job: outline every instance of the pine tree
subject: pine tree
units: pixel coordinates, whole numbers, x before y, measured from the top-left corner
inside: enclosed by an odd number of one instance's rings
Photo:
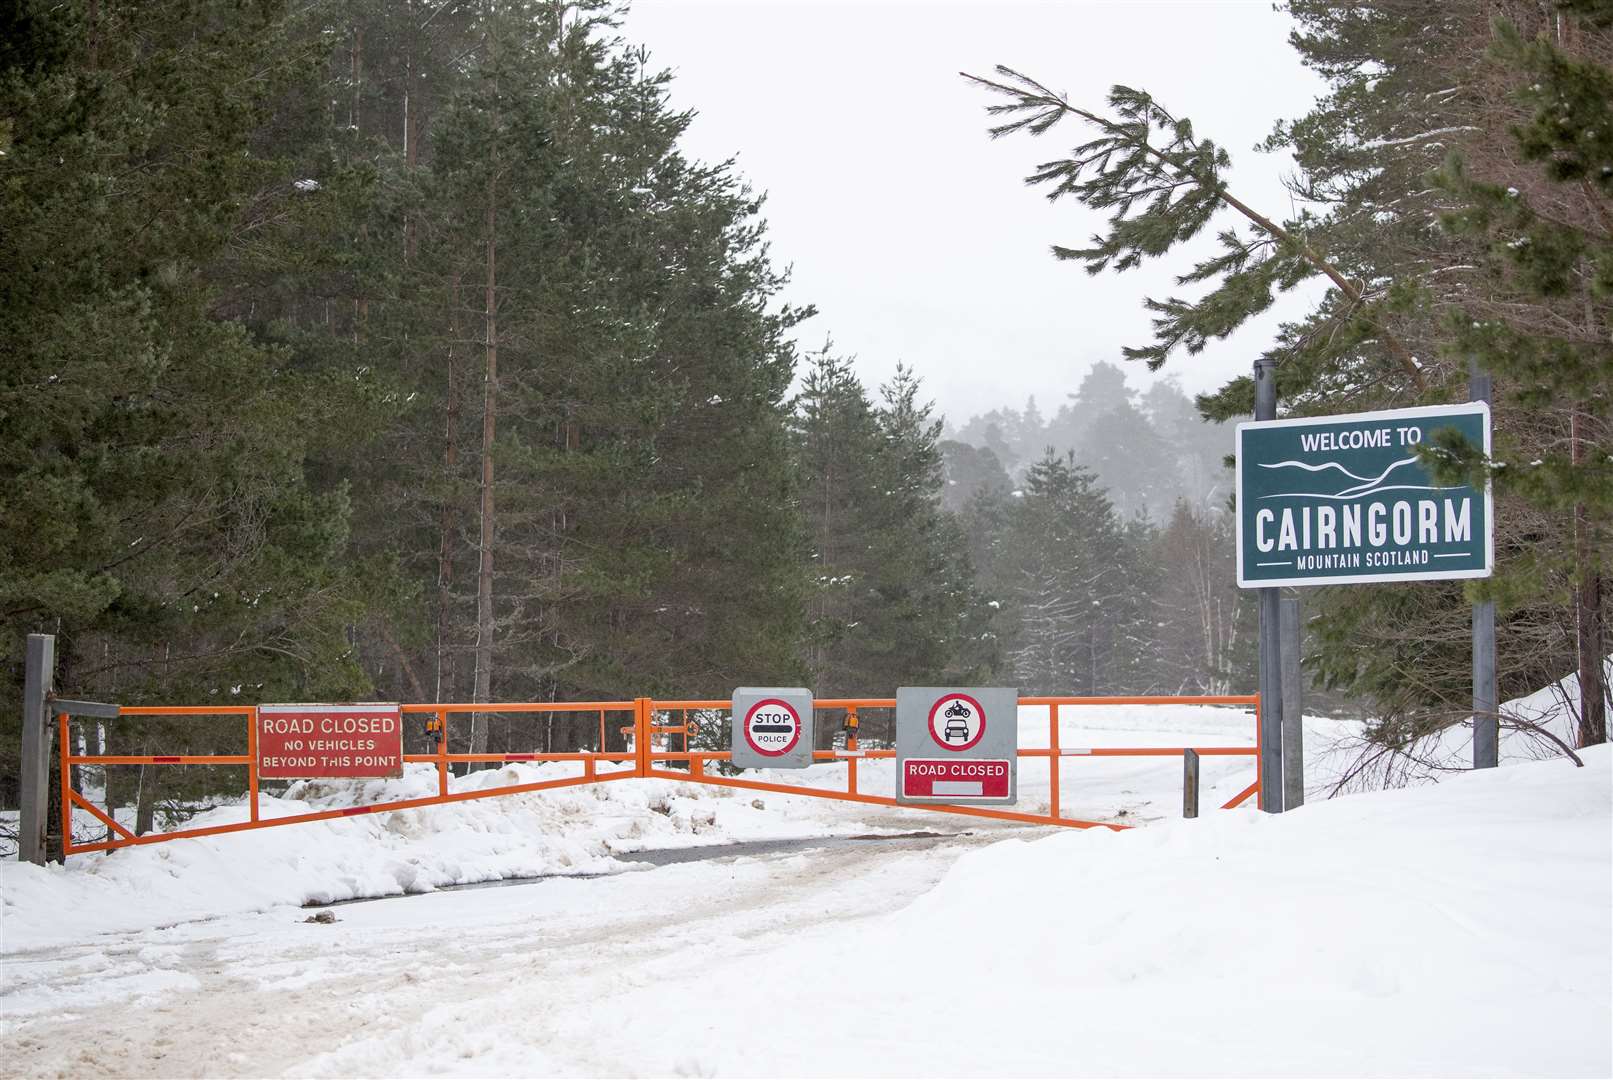
[[[1609,426],[1609,387],[1613,385],[1613,153],[1613,38],[1604,9],[1599,33],[1593,12],[1582,24],[1565,13],[1552,34],[1544,30],[1531,41],[1505,19],[1497,19],[1491,61],[1513,87],[1523,114],[1510,130],[1525,161],[1539,163],[1542,176],[1526,190],[1471,174],[1460,153],[1453,153],[1440,177],[1442,186],[1466,204],[1443,217],[1450,231],[1482,241],[1491,285],[1448,320],[1455,351],[1471,357],[1509,390],[1509,406],[1568,435],[1535,455],[1526,467],[1487,469],[1480,448],[1447,443],[1452,469],[1475,468],[1501,492],[1511,492],[1571,520],[1572,543],[1559,574],[1572,579],[1576,656],[1582,699],[1577,733],[1580,746],[1607,741],[1604,619],[1601,582],[1606,570],[1606,524],[1613,507],[1613,430]]]
[[[1128,536],[1111,503],[1090,472],[1077,465],[1072,456],[1049,453],[1030,468],[1022,496],[1009,506],[993,558],[983,567],[988,590],[1005,598],[1012,632],[1004,650],[1022,692],[1044,694],[1111,694],[1137,689],[1150,632],[1137,587],[1141,580],[1137,536]]]
[[[812,355],[796,402],[794,436],[814,581],[810,596],[807,647],[814,688],[827,697],[866,694],[904,684],[942,682],[990,671],[995,655],[990,609],[975,588],[967,541],[961,528],[942,508],[941,422],[931,418],[931,406],[919,400],[920,384],[913,374],[901,368],[874,405],[846,362],[826,349]]]
[[[1053,247],[1056,258],[1080,262],[1089,273],[1127,271],[1196,237],[1225,209],[1243,218],[1248,230],[1226,229],[1217,234],[1222,253],[1200,262],[1178,278],[1179,285],[1216,284],[1199,299],[1146,300],[1145,306],[1156,314],[1154,343],[1125,349],[1125,355],[1159,369],[1178,348],[1195,355],[1211,340],[1224,337],[1272,304],[1278,294],[1320,274],[1333,284],[1323,312],[1335,336],[1356,345],[1370,337],[1380,348],[1369,360],[1419,394],[1429,385],[1419,362],[1390,328],[1386,299],[1367,292],[1328,256],[1313,234],[1317,221],[1307,212],[1280,224],[1237,197],[1226,184],[1231,157],[1211,139],[1197,135],[1189,118],[1176,116],[1145,91],[1124,86],[1111,89],[1108,115],[1075,106],[1040,82],[1000,65],[995,79],[964,76],[1003,99],[986,110],[1003,121],[989,129],[994,138],[1021,132],[1040,137],[1068,119],[1085,123],[1095,134],[1067,157],[1047,162],[1025,179],[1028,185],[1046,185],[1050,202],[1069,197],[1095,209],[1111,211],[1108,231],[1085,248]],[[1338,362],[1338,349],[1311,358],[1314,365]]]
[[[974,498],[983,492],[1005,494],[1011,486],[1010,478],[993,452],[985,447],[977,448],[955,440],[943,440],[937,445],[942,457],[943,481],[943,507],[957,513]]]
[[[1155,539],[1154,565],[1158,574],[1145,590],[1156,622],[1155,660],[1161,673],[1160,686],[1176,694],[1225,694],[1251,692],[1256,684],[1257,611],[1253,595],[1236,588],[1232,526],[1229,516],[1200,517],[1184,502],[1179,502]]]
[[[1246,230],[1221,234],[1223,255],[1196,264],[1180,281],[1211,286],[1197,301],[1157,301],[1156,341],[1127,354],[1154,364],[1234,329],[1292,283],[1321,273],[1333,286],[1308,316],[1282,327],[1271,347],[1282,407],[1298,416],[1461,399],[1470,363],[1502,326],[1545,328],[1557,315],[1515,291],[1509,318],[1484,317],[1505,297],[1492,280],[1499,260],[1474,236],[1492,231],[1516,241],[1528,226],[1495,204],[1481,211],[1477,230],[1459,227],[1477,200],[1454,171],[1441,183],[1429,179],[1452,150],[1461,152],[1466,177],[1524,194],[1514,207],[1532,203],[1541,180],[1504,131],[1510,121],[1528,129],[1531,119],[1512,94],[1535,83],[1503,74],[1486,58],[1493,37],[1484,5],[1401,0],[1339,5],[1320,0],[1292,0],[1286,6],[1299,27],[1291,38],[1304,61],[1328,80],[1330,90],[1306,116],[1279,126],[1265,148],[1291,151],[1301,169],[1291,188],[1313,208],[1279,224],[1235,197],[1226,185],[1226,155],[1142,91],[1116,88],[1107,115],[1074,107],[1041,85],[1010,72],[984,83],[1003,96],[997,133],[1044,133],[1064,119],[1078,119],[1094,130],[1095,139],[1030,178],[1114,214],[1109,229],[1086,249],[1059,252],[1092,270],[1124,269],[1168,252],[1228,208],[1245,219]],[[1576,651],[1570,590],[1586,596],[1588,560],[1573,554],[1573,511],[1544,492],[1557,483],[1551,446],[1573,444],[1574,409],[1529,401],[1534,377],[1498,362],[1494,414],[1498,463],[1519,471],[1496,485],[1498,576],[1481,589],[1500,600],[1499,673],[1503,700],[1557,679]],[[1382,742],[1400,746],[1466,718],[1471,710],[1467,604],[1476,591],[1429,583],[1416,589],[1356,588],[1316,590],[1311,608],[1320,653],[1309,660],[1325,686],[1365,697],[1382,718]],[[1589,66],[1607,67],[1606,25],[1587,17],[1519,9],[1515,15],[1573,38],[1567,51]],[[1206,415],[1219,419],[1249,414],[1253,385],[1246,377],[1198,400]],[[1590,111],[1584,128],[1525,134],[1525,147],[1575,132],[1575,147],[1549,151],[1572,163],[1591,148],[1582,133],[1600,130]],[[1598,95],[1593,78],[1560,87],[1554,102],[1588,102]],[[1585,307],[1584,294],[1571,324],[1594,340],[1602,317]],[[1518,351],[1524,358],[1550,355],[1549,332]],[[1561,268],[1565,248],[1547,243],[1536,254]],[[1574,186],[1546,198],[1554,221]],[[1447,446],[1454,469],[1472,459]],[[1593,234],[1606,232],[1592,209]]]
[[[294,364],[291,353],[228,316],[229,296],[211,278],[230,250],[251,249],[265,223],[290,226],[309,208],[295,200],[282,147],[263,147],[256,139],[284,101],[316,86],[324,47],[311,45],[304,13],[276,5],[98,3],[24,7],[0,59],[0,111],[10,142],[0,166],[0,349],[8,359],[0,375],[6,539],[0,541],[0,598],[7,656],[16,660],[27,630],[58,633],[59,685],[128,702],[354,696],[366,686],[343,631],[364,612],[363,583],[347,572],[348,498],[340,483],[316,476],[309,456],[341,402]],[[241,730],[169,725],[168,734],[195,747],[245,746]],[[158,725],[119,724],[110,749],[137,749]],[[203,787],[220,781],[199,772],[187,779]]]

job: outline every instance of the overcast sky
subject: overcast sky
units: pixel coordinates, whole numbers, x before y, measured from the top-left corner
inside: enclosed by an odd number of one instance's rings
[[[1292,162],[1252,150],[1279,119],[1301,115],[1322,88],[1285,41],[1291,24],[1266,1],[921,3],[812,0],[636,0],[623,31],[629,40],[650,47],[653,62],[674,69],[673,104],[699,113],[684,143],[687,153],[706,161],[734,156],[751,185],[769,194],[766,210],[775,260],[794,267],[788,299],[820,308],[797,335],[806,348],[832,337],[839,351],[857,355],[857,370],[872,390],[903,361],[922,374],[928,393],[955,424],[995,406],[1022,406],[1030,394],[1050,416],[1094,360],[1121,360],[1119,348],[1151,338],[1143,297],[1168,295],[1189,260],[1176,255],[1123,275],[1088,276],[1078,265],[1054,261],[1049,244],[1083,245],[1103,221],[1068,199],[1052,205],[1021,181],[1030,169],[1081,141],[1082,131],[1068,122],[1037,140],[1021,134],[995,143],[986,136],[985,94],[958,76],[960,70],[987,75],[998,62],[1020,69],[1082,104],[1098,106],[1115,82],[1141,87],[1227,148],[1233,159],[1232,191],[1276,218],[1293,209],[1280,181]],[[1180,355],[1167,366],[1188,392],[1209,390],[1250,369],[1282,317],[1304,309],[1302,298],[1195,357]],[[1153,379],[1141,365],[1128,365],[1129,378],[1141,388]],[[1211,229],[1235,224],[1228,211]]]

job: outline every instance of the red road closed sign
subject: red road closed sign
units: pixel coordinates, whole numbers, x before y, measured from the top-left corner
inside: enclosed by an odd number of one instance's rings
[[[257,719],[257,763],[259,779],[385,778],[402,776],[403,760],[402,718],[398,704],[329,705],[323,704],[259,705]]]
[[[902,797],[907,798],[1007,798],[1010,793],[1011,762],[1004,759],[929,759],[909,758],[902,762]]]

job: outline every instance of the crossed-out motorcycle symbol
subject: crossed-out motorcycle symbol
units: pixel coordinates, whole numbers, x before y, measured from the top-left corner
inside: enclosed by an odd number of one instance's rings
[[[986,718],[977,703],[963,695],[953,695],[939,700],[931,710],[930,725],[932,736],[937,744],[949,750],[966,750],[975,745],[983,734]]]
[[[955,701],[943,712],[946,719],[943,738],[948,742],[956,741],[965,742],[970,736],[968,721],[973,718],[973,710],[962,701]]]

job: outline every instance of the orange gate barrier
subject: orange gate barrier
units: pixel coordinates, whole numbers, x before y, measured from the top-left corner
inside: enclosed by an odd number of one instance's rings
[[[651,778],[1042,825],[1123,830],[1130,826],[1065,817],[1061,812],[1061,766],[1065,757],[1180,757],[1190,748],[1202,757],[1235,756],[1259,758],[1259,697],[1212,694],[1208,696],[1021,697],[1018,705],[1048,707],[1049,746],[1018,748],[1019,759],[1047,759],[1049,771],[1049,801],[1045,814],[957,804],[914,804],[859,789],[859,761],[896,758],[895,749],[859,747],[860,709],[895,709],[895,698],[814,699],[814,710],[844,710],[845,747],[813,751],[814,761],[846,763],[845,790],[776,783],[709,772],[708,763],[729,761],[730,751],[689,749],[688,740],[700,730],[690,712],[731,710],[727,699],[656,700],[647,698],[605,702],[404,704],[401,714],[425,716],[435,752],[403,755],[403,762],[435,765],[437,794],[265,819],[260,812],[256,706],[119,706],[119,717],[242,717],[248,722],[246,755],[90,755],[74,753],[70,713],[58,712],[62,847],[64,856],[191,838],[636,778]],[[73,788],[72,769],[81,766],[242,765],[248,772],[247,821],[137,835]],[[1060,708],[1166,704],[1240,706],[1253,710],[1256,746],[1107,747],[1061,747]],[[449,753],[449,717],[464,714],[598,714],[598,750],[548,753]],[[458,792],[448,790],[451,763],[571,762],[582,765],[582,775]],[[103,824],[116,838],[81,845],[72,841],[72,810],[81,809]],[[617,728],[629,743],[620,751],[606,750],[609,719],[613,714],[631,721]],[[1233,810],[1261,791],[1257,778],[1221,807]],[[655,750],[655,736],[682,736],[683,750]],[[657,715],[681,713],[682,723],[657,723]]]

